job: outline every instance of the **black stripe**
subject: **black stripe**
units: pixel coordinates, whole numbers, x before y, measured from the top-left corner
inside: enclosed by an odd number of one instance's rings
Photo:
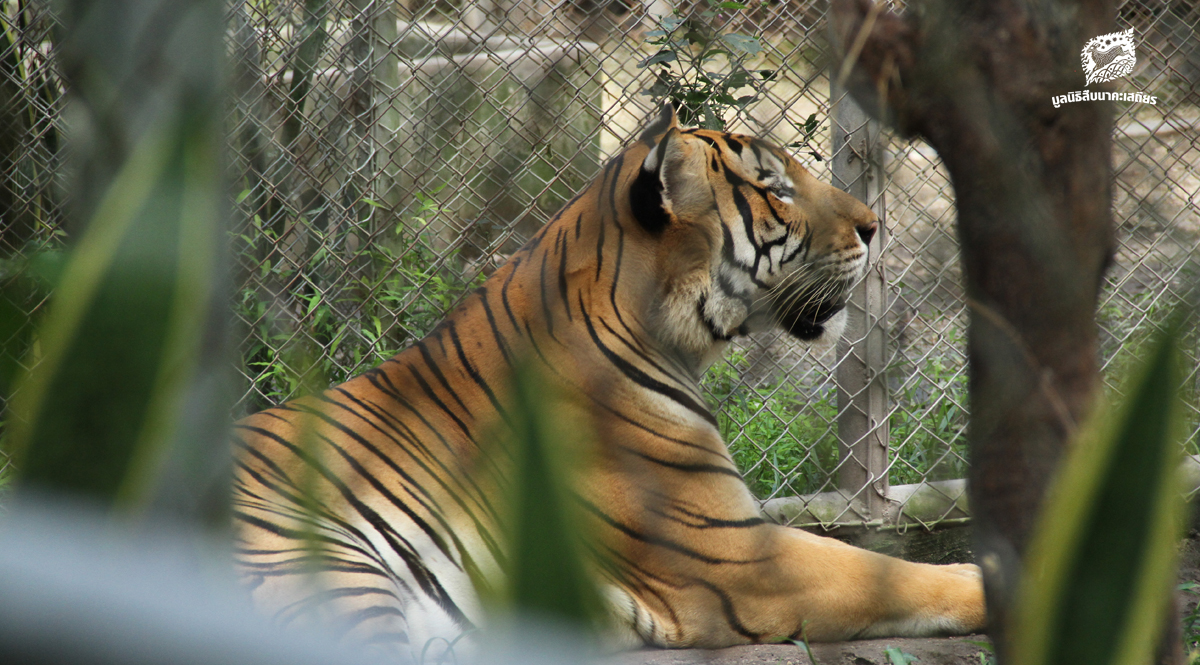
[[[498,413],[505,422],[511,424],[506,412],[497,399],[492,389],[474,366],[469,362],[457,333],[455,325],[451,323],[447,329],[450,335],[452,343],[456,350],[459,360],[469,376],[484,393]]]
[[[486,286],[480,288],[479,293],[486,319],[491,330],[497,345],[505,361],[510,367],[514,365],[514,359],[512,354],[509,349],[507,342],[498,328],[497,323],[487,299],[487,295]]]
[[[677,553],[694,560],[713,565],[744,565],[760,563],[769,559],[738,560],[715,557],[704,554],[676,542],[654,535],[643,533],[619,522],[582,497],[576,496],[576,500],[603,522],[627,536],[635,540],[660,547]]]
[[[478,446],[473,437],[467,425],[458,415],[454,413],[444,401],[440,399],[429,384],[420,374],[414,366],[406,364],[412,376],[416,381],[423,394],[440,410],[455,423],[467,438]],[[461,404],[462,403],[457,394],[446,386],[452,397]],[[472,414],[467,410],[468,417]]]
[[[441,607],[461,626],[473,625],[457,606],[406,539],[375,511],[356,497],[334,473],[319,463],[307,453],[269,430],[243,426],[243,428],[252,431],[287,448],[295,455],[323,476],[330,485],[335,488],[346,502],[387,541],[392,550],[402,559],[422,590]],[[338,446],[326,437],[320,437],[347,461],[357,464]],[[397,507],[410,512],[404,504],[398,502]],[[363,477],[370,481],[374,480],[362,471]],[[424,523],[414,520],[419,526]]]
[[[475,514],[466,504],[463,497],[468,495],[475,505],[493,517],[497,515],[487,496],[477,484],[471,474],[463,474],[448,468],[441,457],[433,455],[406,423],[372,401],[361,401],[356,398],[350,397],[359,407],[371,413],[406,441],[420,449],[439,467],[446,477],[454,480],[455,484],[465,492],[454,491],[446,481],[419,457],[407,446],[399,446],[408,456],[418,466],[446,491],[447,495],[481,528]],[[461,546],[454,531],[447,526],[448,533],[461,551]],[[427,490],[422,487],[422,492],[432,497]],[[444,519],[441,515],[436,514],[440,522]],[[372,421],[365,421],[379,429]]]
[[[372,553],[360,547],[334,539],[327,535],[314,531],[310,532],[288,528],[242,511],[234,511],[234,518],[280,537],[301,541],[314,540],[354,551],[367,558],[373,558]],[[390,579],[395,575],[387,569],[386,564],[381,559],[376,561],[381,567],[376,568],[364,562],[357,562],[369,572]],[[260,564],[239,560],[238,564],[244,566],[266,566],[277,567],[287,562],[267,562]]]
[[[319,590],[312,593],[302,599],[286,605],[274,614],[275,620],[286,623],[315,610],[322,606],[335,600],[347,598],[356,598],[373,595],[379,595],[386,596],[399,604],[401,598],[393,591],[376,587],[360,587],[344,587]]]
[[[425,365],[433,374],[433,378],[438,379],[438,384],[442,385],[442,389],[453,398],[458,404],[458,408],[468,415],[474,415],[458,395],[454,388],[450,388],[450,383],[442,371],[442,366],[438,365],[438,361],[433,359],[433,355],[424,340],[415,343],[416,351],[420,352],[421,356],[421,360],[425,360]],[[414,376],[418,375],[415,365],[407,364],[409,370]],[[462,428],[466,431],[466,426]],[[449,412],[448,408],[445,412]]]
[[[640,168],[638,174],[629,188],[629,201],[631,210],[635,219],[641,227],[654,236],[660,236],[671,223],[671,219],[663,204],[663,184],[658,171],[652,172]]]
[[[465,414],[472,416],[473,414],[450,385],[439,365],[433,357],[423,339],[414,345],[418,350],[427,367],[438,381],[443,388],[456,402]],[[417,374],[414,366],[410,364],[407,365],[414,375]]]
[[[657,514],[694,529],[725,528],[752,528],[768,524],[766,520],[758,516],[734,520],[729,520],[707,516],[686,509],[675,504],[674,510],[687,516],[699,522],[689,522],[678,517],[661,511],[655,511]]]
[[[550,366],[549,362],[543,354],[530,327],[528,320],[524,320],[524,325],[530,339],[531,345],[538,356],[545,365]]]
[[[736,256],[735,250],[734,239],[729,224],[722,224],[722,229],[724,241],[722,250],[723,256],[727,264],[741,268],[754,285],[762,289],[768,289],[772,287],[757,278],[754,266],[747,266],[739,261]]]
[[[680,389],[666,384],[651,377],[628,361],[608,348],[600,339],[583,302],[581,293],[579,300],[581,311],[589,333],[593,341],[609,361],[631,380],[643,387],[665,396],[692,411],[714,426],[718,426],[716,419],[708,410]]]
[[[796,249],[790,254],[781,259],[781,266],[789,262],[798,254],[803,251],[806,259],[808,256],[812,241],[812,234],[806,224],[805,232],[801,235],[800,241]]]
[[[605,319],[599,318],[600,323],[604,326],[605,330],[615,337],[640,358],[662,374],[682,383],[685,383],[680,378],[660,365],[648,354],[643,350],[645,347],[633,332],[626,327],[626,331],[634,338],[632,342],[612,328]]]
[[[501,298],[503,306],[511,324],[520,336],[521,330],[511,306],[508,295],[508,289],[522,262],[522,257],[517,256],[511,260],[509,274],[505,279],[501,289]]]
[[[554,332],[553,319],[553,314],[550,308],[548,296],[546,292],[546,286],[547,280],[546,271],[549,252],[544,252],[542,255],[539,284],[543,313],[547,331],[551,338],[558,342]]]
[[[336,622],[342,624],[343,632],[348,633],[360,624],[371,619],[383,617],[395,617],[404,618],[403,614],[398,607],[383,605],[376,605],[370,607],[364,608],[351,613],[342,615],[336,618]]]
[[[439,533],[414,510],[407,502],[403,501],[388,487],[371,473],[358,459],[348,453],[342,446],[323,434],[315,434],[341,457],[345,463],[393,506],[406,515],[435,545],[447,558],[453,561],[448,545]],[[342,433],[382,461],[395,473],[409,483],[415,483],[414,479],[384,454],[378,448],[356,432],[325,413],[321,409],[311,408],[308,415],[318,418],[336,430]],[[348,494],[348,486],[343,485],[339,477],[322,465],[317,470],[332,482],[336,477],[338,488],[345,487]],[[409,493],[427,512],[432,512],[429,506],[410,492]],[[387,531],[394,533],[408,544],[407,539],[402,537],[391,524],[387,523]],[[367,505],[356,498],[355,503],[361,506],[360,515],[364,509],[376,514]],[[327,403],[338,404],[335,400],[324,398]]]
[[[689,473],[700,473],[724,475],[742,480],[741,474],[735,469],[714,464],[698,463],[688,463],[674,462],[653,456],[628,446],[618,445],[618,447],[627,453],[662,467]]]
[[[612,215],[614,221],[620,229],[619,222],[615,221],[619,215],[619,211],[616,205],[615,191],[625,157],[623,152],[608,164],[612,171],[606,170],[605,176],[608,180],[609,191],[608,196],[608,210]],[[600,278],[604,260],[603,248],[605,244],[606,226],[603,214],[599,222],[600,226],[597,247],[597,258],[596,281]]]
[[[764,634],[750,631],[741,621],[737,614],[732,600],[728,594],[703,578],[693,578],[696,584],[708,590],[718,597],[727,623],[736,632],[754,642],[760,641]]]
[[[717,279],[718,289],[728,297],[738,301],[749,309],[752,304],[752,297],[740,294],[724,272],[718,269]]]
[[[568,295],[567,276],[567,260],[568,256],[567,247],[567,240],[564,235],[562,239],[562,245],[561,258],[558,273],[558,286],[565,311],[569,322],[573,322],[573,318]]]

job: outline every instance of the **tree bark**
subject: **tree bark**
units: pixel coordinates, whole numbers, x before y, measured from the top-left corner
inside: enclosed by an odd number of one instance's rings
[[[1091,37],[1113,30],[1114,10],[1111,1],[1048,2],[932,0],[911,6],[899,16],[863,0],[835,0],[832,10],[833,33],[849,65],[836,70],[865,109],[884,117],[906,136],[920,135],[937,150],[948,170],[956,193],[958,228],[970,318],[968,337],[971,413],[968,435],[971,456],[970,491],[978,558],[984,570],[992,634],[1002,663],[1012,594],[1043,493],[1078,423],[1085,417],[1099,382],[1097,329],[1094,316],[1102,275],[1112,255],[1114,242],[1110,208],[1112,108],[1108,101],[1053,105],[1051,97],[1084,87],[1078,49]]]

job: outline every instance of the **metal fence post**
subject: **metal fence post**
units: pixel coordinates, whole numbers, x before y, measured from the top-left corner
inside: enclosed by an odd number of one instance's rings
[[[866,276],[853,290],[847,307],[848,319],[846,332],[838,347],[839,362],[836,373],[840,464],[839,471],[839,488],[856,499],[854,503],[867,521],[883,518],[888,488],[888,395],[885,372],[887,360],[886,335],[881,321],[887,306],[886,283],[881,251],[887,242],[884,196],[885,177],[882,161],[881,124],[870,119],[849,96],[835,89],[832,96],[833,110],[831,117],[833,147],[832,166],[833,184],[868,204],[879,217],[880,227],[870,244],[870,267]]]

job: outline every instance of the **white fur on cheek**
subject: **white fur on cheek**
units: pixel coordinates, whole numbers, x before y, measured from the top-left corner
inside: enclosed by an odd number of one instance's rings
[[[835,314],[823,324],[823,332],[819,337],[811,341],[810,345],[814,352],[821,353],[825,352],[837,344],[842,337],[846,330],[848,315],[845,308]]]

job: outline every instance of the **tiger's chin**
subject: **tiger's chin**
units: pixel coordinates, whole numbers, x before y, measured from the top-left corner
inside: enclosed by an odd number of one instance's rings
[[[823,350],[835,344],[845,332],[847,317],[844,298],[821,303],[811,309],[776,312],[775,318],[780,327],[794,337],[814,347]]]

